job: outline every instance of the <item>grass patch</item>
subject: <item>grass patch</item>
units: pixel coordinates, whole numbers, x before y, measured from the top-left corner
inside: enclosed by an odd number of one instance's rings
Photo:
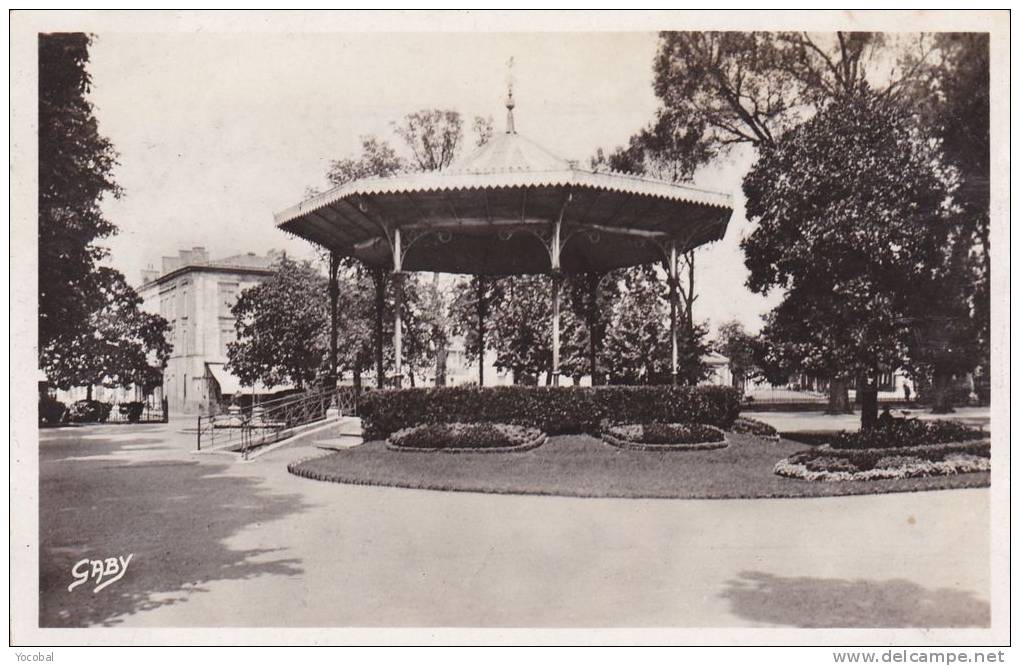
[[[772,472],[777,460],[803,450],[803,444],[782,440],[773,446],[762,446],[761,441],[749,435],[729,434],[727,448],[713,451],[691,451],[679,456],[672,452],[633,451],[612,447],[589,435],[552,436],[544,445],[528,451],[512,453],[469,453],[447,456],[410,456],[387,448],[385,441],[373,441],[325,456],[293,463],[288,468],[292,473],[309,478],[343,483],[439,490],[586,497],[720,499],[724,498],[807,497],[862,494],[989,486],[989,473],[973,473],[950,476],[898,479],[886,479],[829,484],[781,477]]]

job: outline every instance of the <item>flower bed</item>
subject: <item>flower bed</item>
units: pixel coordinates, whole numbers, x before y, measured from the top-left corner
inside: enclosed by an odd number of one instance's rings
[[[603,431],[602,437],[605,442],[616,447],[637,450],[699,450],[725,448],[727,444],[723,431],[716,427],[703,424],[669,423],[647,423],[645,424],[626,424],[610,426]]]
[[[813,481],[858,481],[880,479],[895,479],[990,471],[990,440],[920,445],[916,446],[863,449],[838,449],[825,446],[796,453],[776,464],[774,471],[777,475]]]
[[[739,393],[730,387],[712,386],[697,387],[661,386],[540,387],[505,386],[501,387],[443,387],[372,391],[363,396],[359,408],[366,439],[381,439],[401,429],[429,423],[480,422],[509,423],[538,429],[550,435],[586,433],[595,435],[600,432],[602,420],[625,423],[677,422],[704,423],[723,428],[728,428],[739,414]]]
[[[956,421],[944,420],[894,419],[889,422],[860,432],[840,432],[833,435],[829,441],[830,446],[839,449],[883,449],[922,445],[929,445],[985,439],[987,434]]]
[[[458,452],[503,452],[527,450],[541,445],[546,439],[546,435],[538,429],[509,424],[493,423],[456,423],[426,424],[404,429],[392,434],[387,441],[388,447],[395,450]]]
[[[729,429],[732,433],[751,435],[769,441],[778,442],[780,438],[778,431],[773,426],[758,420],[745,417],[738,417]]]

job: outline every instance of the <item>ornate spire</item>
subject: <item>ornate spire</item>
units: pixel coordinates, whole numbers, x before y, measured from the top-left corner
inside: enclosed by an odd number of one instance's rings
[[[513,89],[514,81],[512,73],[512,69],[514,64],[514,59],[512,56],[507,63],[507,82],[508,92],[506,102],[507,113],[506,134],[516,134],[514,122],[513,111],[515,104],[513,97]]]

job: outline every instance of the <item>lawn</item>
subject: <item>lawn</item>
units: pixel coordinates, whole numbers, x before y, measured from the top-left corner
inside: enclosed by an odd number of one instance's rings
[[[953,476],[849,482],[816,482],[779,477],[772,472],[776,461],[807,447],[802,443],[785,440],[772,444],[748,435],[726,434],[730,445],[722,450],[653,452],[617,449],[592,436],[576,435],[552,437],[539,448],[515,453],[443,453],[388,450],[384,441],[373,441],[353,448],[291,464],[290,472],[312,479],[345,483],[454,491],[596,497],[649,498],[734,498],[827,496],[989,486],[989,473],[972,473]]]

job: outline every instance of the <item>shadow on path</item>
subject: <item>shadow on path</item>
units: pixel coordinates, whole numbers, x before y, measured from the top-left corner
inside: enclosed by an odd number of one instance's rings
[[[270,495],[256,479],[226,474],[232,463],[210,459],[197,462],[173,447],[150,446],[167,440],[151,437],[160,433],[137,428],[135,438],[122,431],[109,438],[106,432],[70,432],[58,439],[50,437],[40,443],[40,627],[67,627],[117,624],[123,616],[182,601],[211,580],[248,579],[265,575],[293,576],[302,574],[299,560],[274,557],[274,549],[230,550],[224,541],[245,528],[305,510],[299,495]],[[102,559],[133,554],[125,577],[95,594],[93,580],[68,592],[73,564],[82,559]]]
[[[735,615],[757,622],[796,627],[852,628],[903,627],[990,627],[990,605],[970,593],[946,588],[930,590],[912,582],[898,579],[881,581],[791,577],[785,578],[766,573],[744,571],[737,578],[727,582],[727,589],[720,595],[731,602],[731,610]]]

